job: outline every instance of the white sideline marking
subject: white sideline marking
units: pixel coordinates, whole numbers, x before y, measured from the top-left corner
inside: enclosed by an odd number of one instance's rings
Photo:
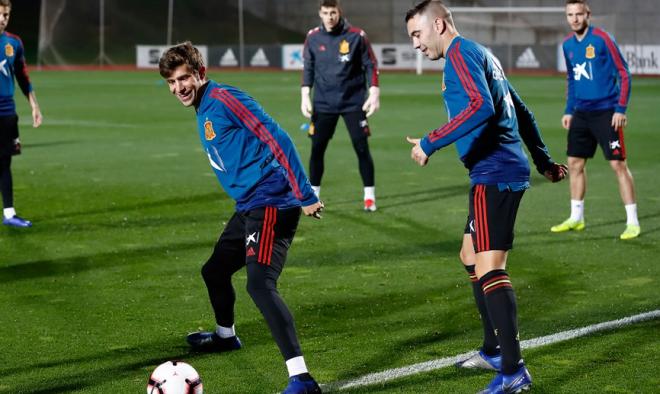
[[[320,385],[324,392],[335,391],[362,386],[366,386],[385,382],[421,373],[435,370],[450,366],[476,353],[473,351],[450,357],[443,358],[369,374],[363,376],[355,379]],[[530,349],[560,342],[584,336],[597,332],[619,328],[648,320],[652,320],[660,317],[660,309],[620,319],[579,328],[545,336],[522,341],[521,346],[522,349]]]

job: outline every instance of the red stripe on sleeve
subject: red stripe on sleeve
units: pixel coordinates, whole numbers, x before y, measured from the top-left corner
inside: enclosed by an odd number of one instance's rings
[[[441,128],[434,131],[429,134],[429,141],[432,143],[454,131],[461,125],[481,107],[483,103],[483,98],[476,88],[474,81],[471,76],[460,52],[460,42],[458,42],[455,49],[449,55],[453,65],[464,89],[467,93],[470,101],[468,107],[462,111],[447,124]]]
[[[618,105],[626,107],[627,103],[628,94],[630,87],[630,79],[623,63],[623,61],[615,44],[607,33],[601,29],[595,28],[593,31],[594,34],[600,37],[604,40],[616,67],[621,79],[620,84],[621,88]]]
[[[251,131],[263,142],[267,144],[281,166],[286,170],[288,179],[294,194],[297,199],[302,200],[302,195],[296,177],[291,168],[288,160],[281,148],[270,132],[257,117],[244,106],[239,100],[224,89],[216,88],[211,94],[212,97],[221,101],[237,116],[243,121],[250,131]]]

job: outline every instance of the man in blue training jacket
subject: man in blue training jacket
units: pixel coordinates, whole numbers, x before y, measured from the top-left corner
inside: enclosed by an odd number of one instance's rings
[[[566,166],[555,163],[549,155],[532,114],[507,80],[499,62],[487,49],[473,41],[463,38],[456,29],[449,9],[440,1],[425,0],[409,10],[406,16],[407,29],[414,47],[424,53],[430,60],[446,59],[441,88],[450,121],[421,139],[407,138],[412,145],[411,157],[423,167],[434,152],[455,142],[460,159],[469,171],[471,186],[469,201],[469,213],[465,227],[460,257],[472,282],[473,291],[484,329],[484,342],[479,352],[457,365],[464,368],[484,368],[498,371],[496,376],[482,393],[512,393],[527,389],[532,385],[531,377],[522,359],[520,349],[515,294],[508,274],[505,270],[508,252],[512,248],[515,218],[524,191],[529,187],[530,167],[522,146],[523,141],[529,150],[538,171],[554,183],[566,177]]]
[[[623,132],[627,122],[626,112],[631,92],[631,76],[626,62],[613,38],[603,30],[589,25],[591,12],[586,0],[566,0],[566,14],[572,33],[566,37],[562,46],[567,69],[567,100],[566,107],[562,120],[562,126],[568,130],[568,145],[567,152],[570,183],[571,211],[570,217],[560,224],[551,227],[551,232],[580,231],[585,228],[584,213],[584,199],[586,192],[586,163],[588,158],[592,158],[599,144],[617,178],[620,195],[623,201],[627,216],[627,224],[625,230],[620,235],[620,239],[627,240],[638,237],[642,231],[638,220],[634,181],[626,161],[626,151]]]
[[[15,227],[32,227],[32,222],[17,216],[14,206],[13,181],[11,170],[12,156],[22,153],[19,139],[18,120],[14,98],[15,89],[14,78],[15,78],[23,94],[27,97],[32,110],[32,117],[33,127],[39,127],[42,122],[42,115],[28,75],[24,54],[24,49],[22,41],[18,36],[6,31],[11,12],[11,0],[0,0],[0,116],[0,191],[3,203],[3,225]]]
[[[319,0],[319,15],[322,21],[321,25],[309,31],[305,41],[303,53],[304,67],[301,91],[301,111],[305,117],[312,118],[308,132],[312,143],[310,158],[310,181],[317,195],[320,195],[322,177],[324,172],[324,155],[330,140],[334,134],[338,119],[341,114],[350,135],[353,147],[358,159],[358,165],[364,188],[364,211],[369,212],[376,211],[375,182],[375,170],[367,139],[371,133],[367,119],[379,108],[379,86],[377,61],[365,32],[357,27],[351,26],[343,16],[339,0]],[[311,90],[312,86],[314,90],[312,106]]]
[[[306,215],[320,218],[323,205],[312,190],[294,146],[288,135],[263,109],[255,100],[239,89],[206,79],[206,69],[200,53],[189,41],[170,48],[164,53],[159,62],[160,73],[166,80],[170,90],[184,106],[196,109],[199,135],[203,148],[218,179],[227,194],[236,201],[236,211],[230,219],[216,244],[211,256],[202,268],[202,275],[207,287],[216,322],[216,330],[209,332],[198,332],[188,335],[187,340],[193,350],[219,352],[239,349],[241,345],[234,328],[234,313],[235,293],[231,281],[232,275],[243,267],[247,268],[247,291],[263,315],[286,363],[290,378],[284,393],[320,393],[320,388],[308,372],[296,334],[293,317],[277,290],[277,281],[283,269],[287,252],[294,238],[301,211]]]

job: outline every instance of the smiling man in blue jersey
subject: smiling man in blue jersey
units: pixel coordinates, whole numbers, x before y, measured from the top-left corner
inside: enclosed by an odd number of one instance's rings
[[[22,153],[19,139],[18,120],[14,98],[15,89],[14,80],[15,78],[23,94],[27,97],[32,110],[33,127],[39,127],[42,122],[42,115],[28,75],[24,54],[24,48],[21,40],[18,36],[6,31],[11,12],[11,2],[7,0],[0,0],[0,192],[3,202],[3,225],[15,227],[31,227],[33,223],[18,216],[14,208],[13,181],[11,170],[12,156]]]
[[[506,267],[508,252],[512,247],[514,225],[519,204],[525,190],[529,187],[530,167],[522,146],[523,141],[531,154],[537,170],[551,181],[558,182],[566,176],[566,166],[555,163],[549,155],[532,114],[507,80],[498,60],[484,47],[461,36],[456,29],[450,10],[440,1],[427,0],[420,3],[406,13],[407,30],[413,45],[431,60],[446,59],[441,87],[449,119],[448,123],[429,133],[422,139],[407,138],[412,145],[411,158],[424,167],[432,154],[442,148],[455,143],[460,159],[468,170],[471,183],[469,202],[469,213],[464,231],[460,258],[472,282],[472,288],[484,329],[484,342],[478,353],[457,365],[464,368],[483,368],[497,371],[497,375],[482,393],[512,393],[530,388],[532,383],[530,375],[522,359],[520,349],[515,294]]]
[[[160,73],[166,80],[170,90],[184,106],[195,108],[200,139],[211,166],[223,188],[236,202],[236,211],[229,220],[202,272],[215,315],[216,327],[214,331],[192,333],[186,338],[193,350],[216,352],[236,350],[242,346],[234,330],[234,314],[235,292],[231,282],[232,275],[245,266],[247,271],[247,291],[264,317],[285,361],[289,374],[289,383],[283,393],[321,393],[320,388],[308,372],[296,334],[293,317],[277,290],[277,281],[283,269],[288,250],[293,241],[301,212],[319,219],[323,206],[312,189],[291,139],[254,99],[239,89],[206,79],[206,70],[200,52],[189,42],[172,47],[164,53],[159,62]]]
[[[617,178],[620,195],[623,201],[627,217],[627,226],[619,238],[626,240],[638,237],[642,230],[638,220],[634,181],[627,164],[623,130],[627,123],[626,112],[631,92],[631,78],[627,64],[613,38],[602,29],[590,26],[590,8],[585,0],[567,0],[566,5],[567,20],[572,32],[564,41],[562,46],[567,69],[567,101],[562,123],[563,127],[568,129],[568,146],[567,151],[570,182],[571,212],[570,217],[563,222],[550,228],[552,232],[579,231],[585,229],[584,212],[584,199],[586,192],[586,161],[593,157],[599,144]]]

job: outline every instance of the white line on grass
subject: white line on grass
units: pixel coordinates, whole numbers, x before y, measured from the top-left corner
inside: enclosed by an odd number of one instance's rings
[[[372,385],[443,368],[454,364],[476,353],[473,351],[453,356],[415,364],[399,368],[391,369],[380,372],[368,374],[355,379],[321,385],[324,392],[329,391],[336,391],[349,388]],[[522,341],[521,346],[522,349],[530,349],[560,342],[592,334],[596,332],[620,328],[626,326],[648,320],[652,320],[660,317],[660,309],[620,319],[579,328],[545,336]]]

